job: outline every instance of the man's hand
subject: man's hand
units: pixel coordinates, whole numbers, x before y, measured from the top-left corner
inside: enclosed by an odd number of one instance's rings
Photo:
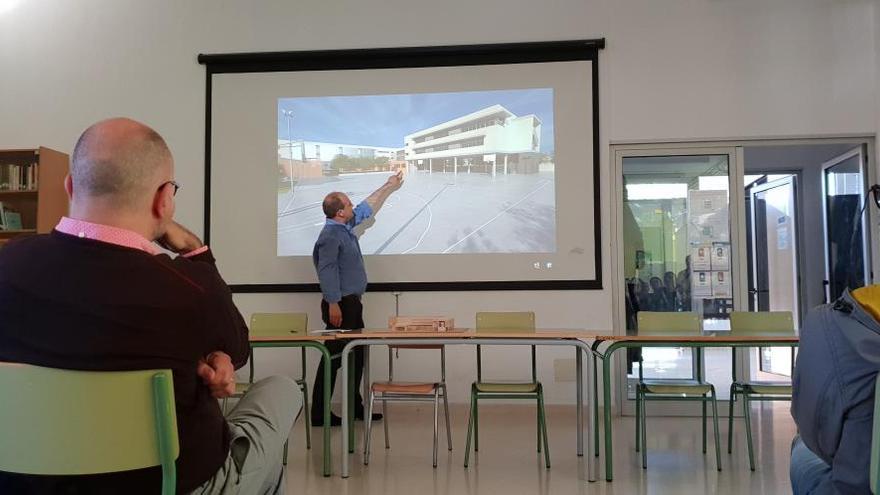
[[[208,386],[214,398],[223,398],[231,396],[235,393],[235,371],[230,356],[221,351],[216,351],[199,361],[197,369],[197,373],[202,379],[204,384]]]
[[[337,327],[341,325],[342,321],[342,314],[341,309],[338,303],[329,303],[329,321],[332,325]]]
[[[390,186],[392,190],[398,189],[402,186],[403,180],[403,170],[399,170],[396,174],[390,176],[386,182],[386,185]]]
[[[166,231],[162,237],[156,239],[156,242],[166,249],[175,253],[184,254],[199,248],[203,246],[202,241],[193,233],[175,221],[171,221],[167,227]]]

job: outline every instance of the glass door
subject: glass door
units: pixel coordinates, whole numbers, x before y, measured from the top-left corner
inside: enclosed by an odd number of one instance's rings
[[[790,175],[782,178],[749,188],[751,211],[750,227],[751,231],[749,251],[752,271],[750,279],[753,285],[749,287],[750,307],[755,311],[790,311],[793,317],[795,328],[799,328],[800,303],[797,220],[796,176]],[[760,358],[758,363],[760,372],[791,376],[792,351],[785,348],[763,348],[758,350]]]
[[[736,267],[732,261],[735,247],[731,233],[730,190],[733,149],[721,148],[717,152],[669,154],[644,152],[619,154],[617,164],[622,180],[622,201],[620,205],[620,220],[623,302],[627,334],[638,334],[637,315],[640,311],[697,312],[701,317],[705,331],[729,331],[729,313],[733,310],[734,290],[732,275]],[[693,350],[682,348],[631,349],[626,359],[626,398],[623,412],[630,412],[640,366],[644,377],[654,379],[686,379],[694,377],[696,369]],[[708,349],[704,352],[706,379],[715,384],[720,398],[726,398],[730,381],[730,349]],[[677,409],[678,405],[662,404],[669,408],[669,413],[688,414]]]
[[[864,286],[866,280],[870,279],[870,263],[868,257],[867,240],[864,234],[867,230],[867,218],[862,212],[865,189],[865,151],[862,145],[851,151],[830,160],[823,165],[823,193],[824,205],[823,209],[825,246],[825,301],[829,302],[837,299],[847,287],[852,289]]]

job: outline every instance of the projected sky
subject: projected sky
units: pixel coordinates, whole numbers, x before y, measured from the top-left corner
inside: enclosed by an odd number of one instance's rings
[[[403,136],[462,116],[493,105],[501,105],[517,116],[534,114],[542,123],[540,152],[550,154],[554,151],[553,90],[548,88],[469,92],[288,98],[279,99],[277,127],[279,141],[287,139],[326,142],[333,142],[382,147],[403,147]],[[293,116],[290,122],[290,137],[288,133],[288,119],[281,110],[291,111]]]

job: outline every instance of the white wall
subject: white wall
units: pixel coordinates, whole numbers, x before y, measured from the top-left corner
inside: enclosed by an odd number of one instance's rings
[[[877,6],[869,0],[743,0],[739,1],[695,0],[560,0],[552,3],[523,0],[450,0],[438,11],[435,2],[388,0],[383,2],[300,0],[255,3],[215,0],[147,2],[131,0],[101,1],[0,0],[0,5],[16,4],[0,15],[0,148],[46,145],[69,153],[78,134],[91,122],[118,114],[148,122],[167,138],[177,161],[177,178],[185,187],[178,196],[179,219],[201,232],[203,208],[204,68],[196,64],[197,53],[270,51],[530,41],[607,37],[607,49],[600,54],[602,128],[601,167],[603,251],[609,251],[608,142],[613,141],[854,134],[874,133],[880,124],[880,105],[875,89],[878,69]],[[472,324],[475,310],[535,309],[540,326],[578,327],[606,331],[612,327],[611,293],[607,290],[582,292],[407,293],[401,299],[402,313],[448,313],[465,325]],[[255,311],[308,310],[316,323],[318,296],[312,295],[247,295],[236,298],[246,316]],[[474,367],[470,348],[450,354],[453,384],[450,397],[463,402]],[[571,357],[571,351],[543,350],[541,372],[549,402],[571,402],[569,383],[553,383],[552,357]],[[394,307],[391,294],[368,294],[366,324],[380,327]],[[260,370],[294,372],[296,359],[281,351],[267,351],[272,357],[260,361]],[[399,371],[417,373],[418,365],[409,360]],[[610,258],[606,255],[603,264],[607,288]],[[505,367],[515,371],[521,364],[511,357]]]

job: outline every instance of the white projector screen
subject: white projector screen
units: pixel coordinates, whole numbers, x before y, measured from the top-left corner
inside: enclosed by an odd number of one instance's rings
[[[318,290],[311,250],[325,220],[320,204],[327,193],[341,190],[357,205],[398,170],[404,174],[404,185],[391,195],[371,219],[356,228],[372,290],[549,289],[601,289],[597,187],[598,131],[596,42],[555,42],[507,45],[199,56],[208,67],[206,169],[206,234],[225,279],[238,292]]]

